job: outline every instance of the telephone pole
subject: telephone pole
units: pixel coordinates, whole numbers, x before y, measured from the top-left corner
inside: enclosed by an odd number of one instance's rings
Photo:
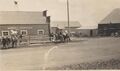
[[[70,36],[70,20],[69,7],[69,0],[67,0],[67,19],[68,29],[68,33]]]

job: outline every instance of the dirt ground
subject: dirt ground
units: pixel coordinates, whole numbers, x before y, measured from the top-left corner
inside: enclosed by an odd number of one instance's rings
[[[120,59],[120,55],[119,54],[120,54],[120,38],[114,38],[114,37],[104,37],[104,38],[74,38],[70,43],[52,44],[52,45],[47,45],[47,43],[43,46],[43,45],[40,45],[40,46],[30,46],[31,47],[17,48],[17,49],[0,50],[0,71],[4,71],[4,70],[7,71],[8,70],[9,71],[9,70],[12,70],[13,71],[13,70],[44,70],[45,69],[45,70],[48,69],[49,70],[49,69],[52,69],[53,70],[55,69],[55,70],[61,70],[61,69],[64,70],[65,69],[65,70],[68,69],[69,70],[69,69],[72,69],[72,70],[75,69],[75,70],[79,70],[79,69],[119,69],[119,65],[120,65],[119,61],[120,62],[119,58]],[[109,64],[109,67],[105,68],[105,66],[103,67],[104,64],[107,66],[107,64]],[[113,63],[117,63],[118,65],[117,65],[118,67],[114,66],[114,65],[116,65],[116,64]],[[110,63],[112,63],[112,67]],[[95,67],[95,66],[98,66],[98,67]],[[101,64],[104,63],[103,65]],[[102,66],[101,68],[99,67]],[[91,68],[90,66],[92,66]]]

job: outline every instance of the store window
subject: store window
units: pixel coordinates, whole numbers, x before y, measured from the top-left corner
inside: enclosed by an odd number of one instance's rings
[[[9,31],[2,31],[2,36],[9,36]]]
[[[37,31],[38,35],[44,35],[44,30],[39,30]]]
[[[24,35],[28,35],[28,34],[27,30],[21,30],[21,34]]]

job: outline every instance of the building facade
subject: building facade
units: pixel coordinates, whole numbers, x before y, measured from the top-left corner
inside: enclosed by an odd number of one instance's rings
[[[120,23],[113,23],[109,24],[99,24],[98,27],[98,32],[100,36],[113,36],[117,33],[118,34],[120,34]]]
[[[86,27],[88,28],[84,27],[79,27],[81,28],[75,27],[71,27],[69,28],[71,35],[79,37],[96,37],[97,35],[97,29],[95,28],[90,28]],[[67,30],[68,30],[68,27],[64,28]]]
[[[119,34],[120,36],[120,9],[118,8],[114,10],[103,19],[98,25],[98,35],[103,36],[112,36],[116,34]]]
[[[31,35],[29,36],[34,36],[38,35],[39,36],[44,35],[48,35],[49,31],[48,33],[48,24],[4,24],[6,25],[2,24],[1,26],[0,24],[0,36],[10,36],[14,30],[15,33],[15,31],[19,34],[25,35],[26,36]]]
[[[45,36],[49,35],[50,31],[50,18],[51,17],[47,16],[47,12],[45,11],[41,12],[37,12],[23,11],[1,11],[0,14],[0,36],[9,36],[14,32],[18,32],[16,33],[21,34],[26,36],[30,35],[28,36],[42,36],[47,35]]]

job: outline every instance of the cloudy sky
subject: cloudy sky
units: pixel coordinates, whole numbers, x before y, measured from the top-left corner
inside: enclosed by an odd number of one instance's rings
[[[79,21],[82,26],[92,27],[96,27],[99,22],[113,10],[116,8],[120,8],[120,0],[69,0],[70,6],[70,20],[73,21]],[[47,9],[48,11],[48,15],[50,15],[53,22],[54,21],[67,21],[67,16],[66,12],[67,14],[66,7],[66,0],[17,0],[19,3],[17,7],[14,4],[14,0],[0,0],[0,10],[3,11],[13,10],[26,11],[42,11]]]

